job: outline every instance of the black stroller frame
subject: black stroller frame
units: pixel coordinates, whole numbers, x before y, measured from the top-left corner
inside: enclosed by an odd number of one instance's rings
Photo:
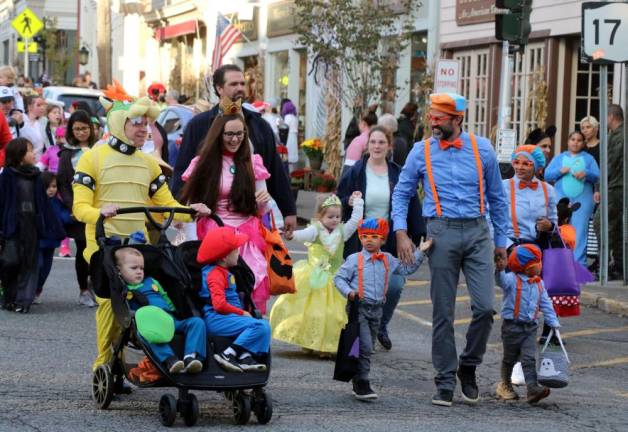
[[[159,280],[182,317],[202,316],[202,306],[206,303],[197,296],[201,281],[201,266],[196,263],[196,253],[201,241],[189,241],[177,246],[172,245],[165,234],[176,213],[193,214],[194,210],[187,208],[155,207],[131,207],[118,210],[116,214],[144,213],[150,225],[160,232],[157,246],[145,244],[114,244],[105,236],[104,221],[102,214],[96,223],[96,237],[100,250],[93,255],[90,265],[90,272],[96,293],[109,292],[114,316],[122,331],[112,347],[113,353],[111,362],[100,366],[94,371],[92,379],[92,396],[99,409],[108,409],[115,393],[123,393],[123,382],[125,378],[139,387],[177,387],[178,399],[171,394],[164,394],[159,401],[159,413],[162,424],[169,426],[174,424],[177,413],[181,414],[187,427],[196,424],[199,416],[198,398],[188,390],[221,391],[231,403],[235,423],[242,425],[248,423],[252,411],[260,424],[267,424],[272,416],[272,403],[270,395],[263,389],[267,384],[271,367],[270,352],[265,360],[267,371],[238,373],[224,371],[214,360],[213,353],[223,350],[230,345],[233,339],[208,335],[207,351],[203,371],[196,375],[172,374],[159,362],[147,344],[138,336],[134,316],[127,301],[127,287],[115,267],[114,252],[121,247],[132,247],[138,249],[145,258],[145,277],[151,276]],[[128,375],[133,363],[126,363],[126,347],[142,350],[163,376],[159,381],[148,384],[136,382]],[[241,258],[238,266],[229,270],[234,274],[238,291],[245,309],[254,317],[261,318],[251,298],[255,275]],[[180,335],[176,335],[171,345],[176,354],[183,353],[184,340]],[[156,222],[151,213],[169,213],[164,223]],[[217,216],[212,217],[221,227],[223,222]]]

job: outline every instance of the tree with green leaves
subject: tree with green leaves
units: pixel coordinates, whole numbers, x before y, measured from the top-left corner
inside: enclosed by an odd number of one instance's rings
[[[75,64],[78,50],[78,42],[68,43],[65,31],[57,29],[57,17],[52,18],[45,18],[45,27],[39,35],[43,44],[45,67],[51,81],[57,85],[68,84],[68,72],[72,69]]]
[[[298,44],[308,48],[315,77],[324,76],[325,97],[327,108],[327,126],[323,140],[325,144],[325,159],[331,172],[338,175],[341,167],[340,154],[340,104],[344,104],[357,116],[373,103],[394,102],[397,88],[394,76],[398,68],[400,52],[408,46],[412,33],[415,13],[422,4],[417,0],[295,0],[297,19]]]

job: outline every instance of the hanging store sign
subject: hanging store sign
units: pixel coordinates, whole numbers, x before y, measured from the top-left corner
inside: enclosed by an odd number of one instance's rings
[[[268,6],[268,10],[267,33],[269,37],[275,37],[294,33],[296,24],[295,15],[296,17],[296,8],[294,0],[290,0],[271,4]]]
[[[470,25],[474,24],[492,22],[495,20],[495,12],[496,8],[494,0],[456,0],[456,22],[458,26]]]
[[[254,6],[252,17],[247,17],[239,13],[229,14],[224,15],[244,36],[244,37],[250,41],[258,40],[258,16],[259,8]]]

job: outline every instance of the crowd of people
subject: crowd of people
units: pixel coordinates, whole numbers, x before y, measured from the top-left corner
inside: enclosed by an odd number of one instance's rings
[[[580,130],[569,133],[566,151],[552,157],[553,130],[534,130],[512,155],[512,164],[500,167],[490,139],[462,130],[467,102],[460,94],[431,94],[428,123],[420,124],[415,103],[406,105],[398,118],[390,114],[377,115],[375,106],[355,118],[347,132],[345,161],[337,193],[319,200],[314,221],[306,228],[297,231],[296,207],[287,172],[298,162],[298,114],[291,100],[246,104],[244,73],[236,65],[224,65],[213,73],[213,88],[221,103],[193,117],[185,129],[174,168],[164,162],[165,133],[155,121],[162,103],[176,96],[161,86],[150,87],[148,97],[131,97],[117,84],[108,86],[100,99],[107,113],[106,132],[87,106],[73,105],[67,122],[62,108],[36,95],[20,99],[4,69],[0,68],[0,148],[5,159],[0,177],[0,212],[3,309],[26,313],[38,302],[57,247],[68,254],[67,236],[77,245],[75,265],[81,305],[96,306],[97,354],[93,369],[111,361],[111,346],[120,331],[113,315],[110,294],[104,287],[91,291],[90,264],[100,251],[95,236],[95,223],[104,216],[106,237],[149,239],[143,215],[117,215],[118,209],[134,206],[190,207],[196,211],[195,220],[181,214],[178,228],[187,240],[202,239],[197,262],[204,267],[199,295],[206,300],[202,322],[176,321],[176,331],[188,334],[192,348],[179,360],[168,348],[156,347],[170,372],[198,373],[206,360],[201,333],[233,337],[236,342],[213,357],[227,371],[261,370],[272,336],[323,357],[334,357],[350,305],[356,305],[360,326],[359,363],[352,385],[353,395],[362,401],[378,398],[368,379],[375,339],[388,351],[394,346],[388,329],[408,276],[427,258],[433,311],[432,362],[436,371],[434,405],[451,406],[457,379],[465,402],[473,404],[480,400],[476,370],[482,362],[494,318],[495,282],[504,290],[502,335],[504,350],[498,397],[516,399],[511,376],[516,361],[521,361],[530,404],[549,396],[549,389],[538,384],[534,359],[539,310],[544,314],[543,339],[560,326],[558,317],[579,315],[579,297],[548,293],[542,278],[543,251],[560,244],[573,250],[574,262],[586,273],[588,230],[599,203],[599,123],[591,116],[581,119]],[[272,289],[264,234],[264,217],[271,212],[283,220],[283,237],[308,245],[308,258],[293,265],[296,294],[284,294],[268,308]],[[169,314],[176,313],[159,282],[144,278],[143,263],[133,251],[120,249],[115,261],[130,291],[148,293]],[[621,214],[623,111],[614,104],[609,109],[609,205]],[[460,272],[464,273],[473,311],[464,349],[458,356],[454,335],[454,313]],[[230,271],[240,257],[254,273],[252,300],[269,322],[251,317],[238,298]],[[621,269],[621,224],[611,225],[612,275]],[[277,144],[287,146],[287,164],[281,160]],[[143,152],[150,132],[153,152]],[[25,113],[11,111],[22,102]]]

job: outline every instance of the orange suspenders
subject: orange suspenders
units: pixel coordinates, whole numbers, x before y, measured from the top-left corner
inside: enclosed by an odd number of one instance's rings
[[[514,236],[518,239],[520,235],[516,211],[516,202],[515,193],[516,191],[514,178],[510,178],[510,190],[511,212],[511,216],[513,228]],[[544,193],[546,212],[549,207],[549,200],[547,187],[546,182],[540,181]]]
[[[426,167],[426,171],[436,210],[437,217],[442,217],[442,211],[433,175],[430,154],[430,143],[429,138],[424,141],[424,156]],[[484,215],[484,198],[483,175],[483,170],[478,148],[476,139],[474,134],[469,134],[471,142],[477,169],[479,186],[480,206],[480,214]]]
[[[513,320],[517,321],[519,316],[521,295],[522,295],[522,282],[520,277],[516,276],[517,285],[517,289],[514,307],[513,316]],[[542,282],[537,282],[537,285],[539,293],[539,297],[535,313],[534,319],[537,319],[539,313],[542,296],[543,289],[541,283]]]
[[[364,258],[362,252],[358,253],[358,295],[359,299],[363,298],[364,291],[363,282]],[[388,261],[386,256],[384,254],[383,262],[385,269],[385,277],[384,294],[384,298],[386,297],[388,285],[388,281],[389,267]]]

